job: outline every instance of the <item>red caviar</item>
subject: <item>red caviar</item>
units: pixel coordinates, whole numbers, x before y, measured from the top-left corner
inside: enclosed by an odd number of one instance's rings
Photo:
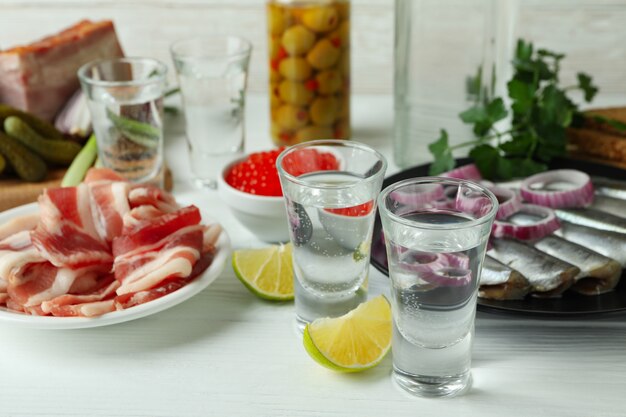
[[[276,160],[285,147],[281,147],[274,150],[252,153],[244,160],[232,166],[225,176],[225,182],[234,188],[247,193],[265,196],[283,196],[276,165]],[[333,154],[312,149],[303,149],[290,154],[284,159],[283,164],[285,171],[296,177],[306,173],[325,170],[339,170],[339,162]]]

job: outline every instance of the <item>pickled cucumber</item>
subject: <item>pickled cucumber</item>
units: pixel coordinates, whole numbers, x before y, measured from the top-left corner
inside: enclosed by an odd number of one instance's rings
[[[9,164],[21,179],[32,182],[37,182],[43,180],[47,174],[47,167],[45,163],[39,156],[32,152],[16,139],[10,136],[0,132],[0,153],[5,157]]]
[[[48,162],[63,165],[69,165],[81,149],[81,147],[78,143],[65,140],[52,140],[41,137],[38,133],[19,117],[11,116],[4,119],[4,130],[10,136],[20,141],[22,144]]]
[[[53,125],[31,114],[9,106],[4,104],[0,104],[0,124],[2,124],[7,117],[16,116],[25,121],[29,126],[48,139],[59,140],[63,140],[65,139],[62,133],[56,129]]]

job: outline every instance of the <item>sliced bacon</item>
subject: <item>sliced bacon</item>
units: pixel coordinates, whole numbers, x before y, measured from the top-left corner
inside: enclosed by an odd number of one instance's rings
[[[104,243],[83,232],[78,228],[73,225],[66,222],[61,222],[56,233],[51,233],[40,224],[35,230],[31,232],[31,237],[33,244],[42,256],[56,266],[63,267],[77,268],[90,265],[101,264],[105,264],[112,265],[113,257],[108,246]]]
[[[125,179],[121,176],[112,170],[108,168],[90,168],[87,172],[83,183],[91,183],[101,181],[125,181]]]
[[[190,277],[196,263],[202,254],[203,236],[202,225],[188,227],[171,235],[152,245],[150,250],[136,249],[128,254],[117,256],[114,265],[114,271],[116,278],[121,282],[121,286],[116,291],[118,295],[133,292],[137,292],[149,289],[156,286],[164,280],[175,278],[185,278]]]
[[[47,314],[51,314],[56,316],[61,315],[68,315],[62,312],[68,312],[67,306],[72,306],[89,303],[99,302],[110,298],[112,299],[115,294],[115,290],[120,286],[119,282],[111,275],[107,275],[105,278],[100,280],[99,287],[88,293],[87,292],[80,294],[64,294],[43,302],[41,304],[42,311]],[[77,310],[70,309],[75,312]]]
[[[166,214],[157,218],[153,221],[114,239],[113,244],[113,252],[114,256],[124,254],[142,246],[154,244],[160,241],[165,237],[184,227],[199,224],[201,220],[201,216],[197,207],[193,206],[188,206],[175,212]]]
[[[126,182],[99,181],[89,184],[92,201],[92,213],[94,217],[94,223],[100,237],[109,243],[116,237],[121,235],[124,223],[123,218],[130,210],[128,199],[128,193],[130,190],[130,185]]]
[[[34,213],[32,214],[24,215],[16,217],[8,221],[0,226],[0,241],[5,239],[21,231],[34,229],[37,225],[39,221],[39,213]]]
[[[136,292],[126,293],[115,298],[115,302],[119,310],[120,309],[125,309],[154,300],[177,290],[186,285],[190,279],[180,278],[164,281],[157,287],[147,290]]]
[[[180,208],[171,194],[155,186],[143,184],[133,186],[129,194],[129,202],[132,208],[144,205],[151,205],[165,213],[172,213]]]
[[[96,317],[116,310],[116,306],[114,298],[109,300],[88,302],[77,304],[70,304],[50,307],[49,313],[54,316],[65,317]]]
[[[1,241],[0,242],[0,292],[6,291],[9,279],[12,273],[18,270],[27,264],[34,263],[44,262],[45,260],[32,244],[29,230],[23,230]]]

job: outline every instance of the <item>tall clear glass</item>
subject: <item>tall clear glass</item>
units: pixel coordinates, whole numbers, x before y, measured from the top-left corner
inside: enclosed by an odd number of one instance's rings
[[[167,66],[157,60],[145,58],[118,58],[89,62],[77,70],[82,89],[85,93],[92,118],[93,128],[97,138],[99,159],[106,166],[132,182],[148,182],[163,186],[163,95],[166,83]]]
[[[380,191],[387,164],[385,158],[375,150],[363,144],[341,140],[319,140],[296,145],[283,152],[277,160],[277,165],[290,224],[290,239],[293,245],[293,253],[296,319],[301,330],[308,323],[320,317],[335,317],[345,314],[366,299],[371,244],[376,207],[376,197]]]
[[[233,36],[215,36],[186,39],[176,42],[171,47],[171,54],[174,62],[183,99],[189,159],[195,184],[200,187],[216,188],[218,175],[226,164],[243,153],[245,132],[244,117],[244,108],[248,69],[252,46],[247,40]]]
[[[499,55],[496,34],[496,0],[395,0],[395,49],[394,82],[395,86],[394,161],[399,167],[407,167],[426,162],[430,159],[428,145],[439,137],[441,128],[448,131],[451,145],[473,139],[471,127],[463,123],[458,114],[494,94],[494,90],[501,85],[496,83]]]
[[[488,239],[498,205],[496,197],[486,188],[469,181],[434,177],[408,179],[385,188],[379,196],[379,207],[385,239],[392,287],[391,292],[393,319],[392,349],[393,353],[393,378],[404,389],[414,394],[424,396],[452,396],[465,391],[471,384],[470,368],[478,285]]]

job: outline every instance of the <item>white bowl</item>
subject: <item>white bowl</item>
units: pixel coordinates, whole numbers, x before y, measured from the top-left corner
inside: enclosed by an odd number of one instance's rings
[[[225,180],[225,176],[232,166],[246,159],[242,158],[233,161],[223,169],[218,179],[218,192],[222,200],[228,205],[236,219],[245,227],[261,240],[267,242],[289,242],[289,232],[287,215],[283,196],[262,196],[243,192],[232,187]]]

